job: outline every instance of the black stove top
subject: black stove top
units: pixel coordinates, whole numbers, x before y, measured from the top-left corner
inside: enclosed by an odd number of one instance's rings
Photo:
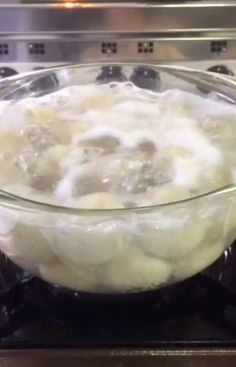
[[[139,348],[208,347],[236,347],[236,247],[233,246],[221,259],[205,272],[193,278],[179,284],[157,291],[129,296],[97,297],[97,296],[71,292],[56,286],[51,286],[39,280],[26,275],[3,257],[1,259],[1,275],[0,279],[2,290],[0,297],[0,349],[49,348],[94,348],[101,347],[118,348]]]

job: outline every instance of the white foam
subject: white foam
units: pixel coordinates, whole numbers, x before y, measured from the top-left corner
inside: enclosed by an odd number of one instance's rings
[[[176,89],[158,93],[150,92],[136,87],[130,83],[113,83],[105,85],[97,85],[93,84],[67,87],[42,97],[36,98],[27,98],[18,102],[0,104],[0,131],[10,130],[22,134],[27,127],[27,119],[29,110],[34,113],[29,117],[31,125],[38,107],[49,107],[49,112],[52,111],[52,119],[60,120],[72,128],[72,134],[69,152],[58,164],[61,176],[57,183],[55,192],[51,193],[53,201],[58,199],[60,203],[71,198],[77,190],[73,190],[75,184],[80,185],[79,178],[83,176],[85,167],[84,162],[94,161],[100,156],[100,165],[99,169],[102,179],[112,182],[112,177],[103,177],[102,148],[94,146],[89,150],[83,147],[84,142],[109,137],[115,138],[118,142],[117,147],[112,153],[117,160],[122,153],[133,155],[133,149],[138,150],[142,143],[149,142],[156,150],[158,156],[159,149],[174,147],[184,148],[190,153],[191,157],[172,156],[173,174],[172,184],[190,187],[197,184],[201,185],[201,172],[209,166],[223,165],[223,154],[212,142],[209,136],[205,135],[199,123],[201,119],[230,116],[236,116],[236,108],[214,99],[206,98]],[[138,177],[143,175],[141,163],[139,171],[131,171],[135,168],[131,165],[123,169],[122,177],[135,175],[139,181]],[[54,141],[50,137],[53,132],[53,121],[48,124],[50,129],[49,142]],[[150,161],[158,172],[158,168],[153,157]],[[122,195],[126,195],[124,182]],[[143,164],[147,158],[143,157]],[[116,183],[110,187],[117,187]],[[41,117],[40,113],[36,120]]]

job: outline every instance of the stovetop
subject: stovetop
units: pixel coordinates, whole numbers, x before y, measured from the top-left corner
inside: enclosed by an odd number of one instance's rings
[[[99,296],[80,293],[74,293],[56,286],[51,286],[22,272],[2,256],[1,260],[1,281],[2,291],[0,297],[0,349],[61,348],[169,348],[182,347],[186,348],[199,347],[236,347],[236,247],[232,246],[220,260],[205,272],[179,284],[156,291],[140,294],[120,296]]]

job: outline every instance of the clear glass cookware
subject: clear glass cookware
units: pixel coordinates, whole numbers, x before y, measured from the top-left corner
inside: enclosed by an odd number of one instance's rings
[[[236,236],[236,190],[234,184],[197,197],[167,204],[136,208],[112,209],[73,209],[32,201],[5,191],[0,191],[0,250],[11,260],[24,269],[52,284],[56,284],[74,290],[93,293],[116,293],[139,292],[166,286],[192,276],[207,267],[220,257]],[[92,83],[106,83],[110,81],[118,81],[131,80],[138,85],[151,90],[163,91],[170,88],[179,88],[196,94],[213,93],[228,104],[236,103],[236,82],[221,75],[171,66],[157,65],[119,64],[113,65],[97,64],[99,65],[76,65],[54,68],[17,76],[4,80],[0,84],[0,100],[21,100],[30,97],[36,98],[68,86]]]

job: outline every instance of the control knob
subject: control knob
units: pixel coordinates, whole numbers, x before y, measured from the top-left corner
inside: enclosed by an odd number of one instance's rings
[[[212,72],[218,73],[231,76],[234,76],[234,74],[229,68],[224,65],[216,65],[214,66],[213,66],[207,69],[207,71]]]
[[[8,67],[1,67],[0,70],[0,79],[1,79],[12,76],[17,74],[17,71],[12,68]]]
[[[101,72],[96,79],[97,82],[100,83],[120,82],[126,81],[126,78],[122,71],[121,67],[117,66],[104,66],[106,67],[102,67]]]
[[[148,89],[154,91],[159,91],[160,89],[161,82],[160,77],[158,72],[153,69],[144,67],[136,67],[138,68],[134,68],[133,74],[131,75],[130,80],[131,81],[137,86],[141,88]]]

